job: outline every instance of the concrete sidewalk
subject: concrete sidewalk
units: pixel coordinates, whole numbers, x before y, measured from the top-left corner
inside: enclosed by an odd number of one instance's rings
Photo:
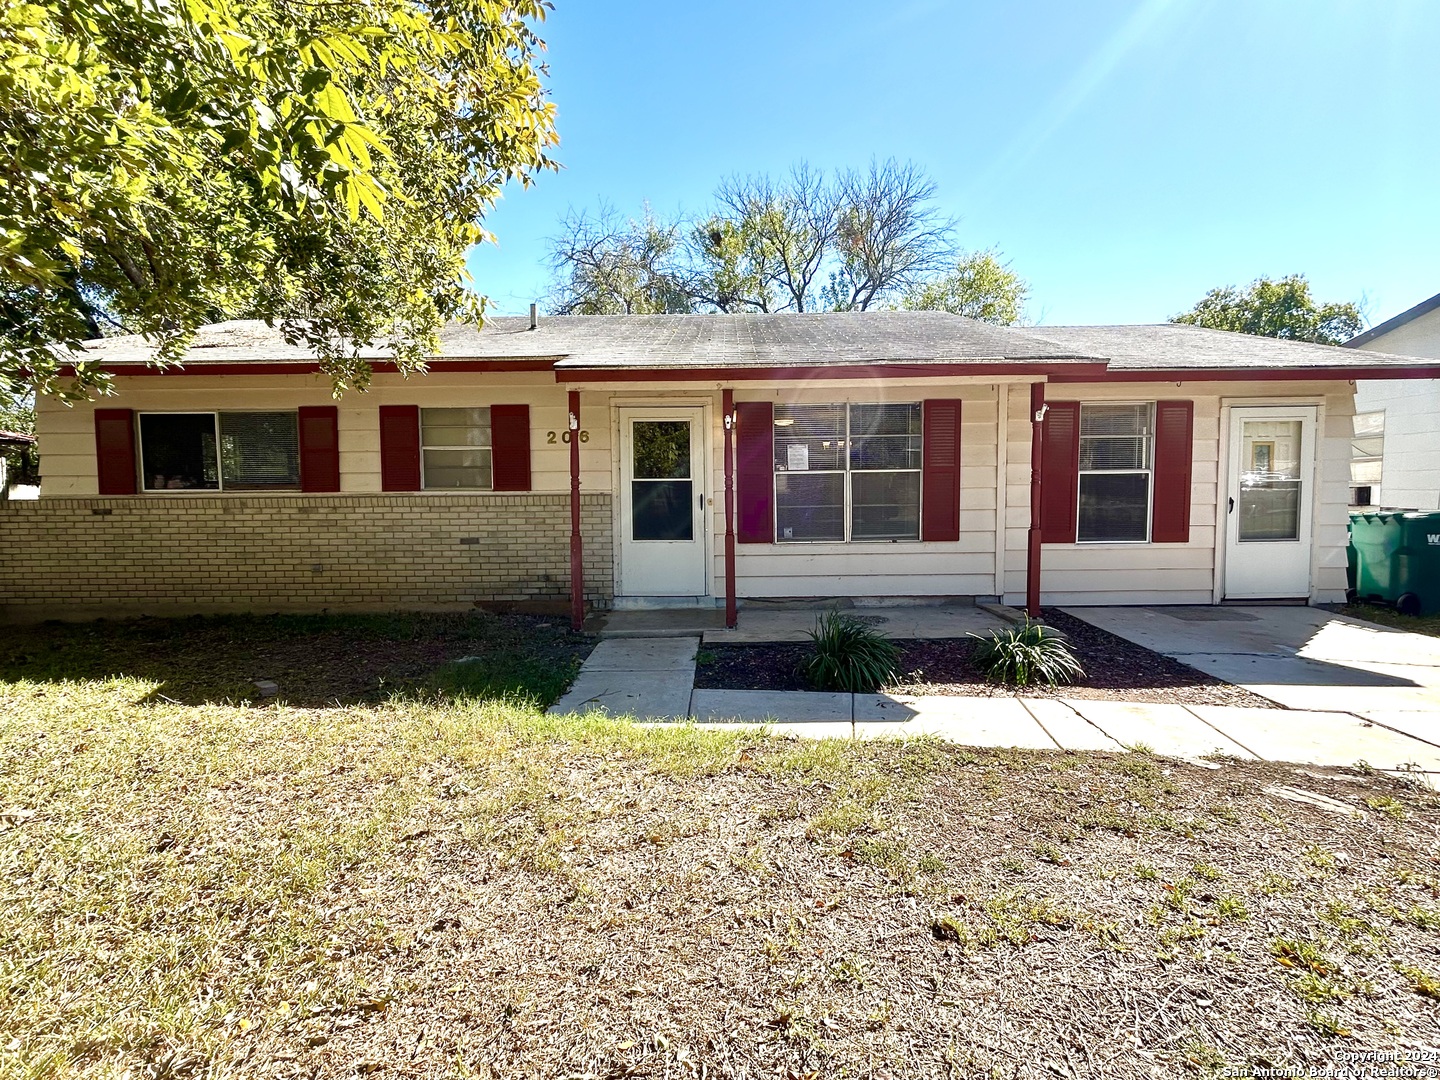
[[[1440,638],[1388,628],[1310,606],[1215,606],[1095,607],[1065,608],[1068,613],[1116,635],[1295,710],[1348,713],[1432,742],[1440,742]]]
[[[1360,762],[1380,771],[1412,773],[1432,783],[1440,774],[1440,737],[1433,713],[1404,727],[1336,711],[1245,708],[1062,698],[925,696],[693,689],[695,663],[700,637],[607,638],[591,653],[570,691],[549,710],[556,714],[602,712],[651,724],[686,723],[707,726],[755,725],[777,733],[816,738],[933,737],[964,745],[1079,751],[1147,748],[1159,754],[1190,760],[1215,755],[1350,767]]]

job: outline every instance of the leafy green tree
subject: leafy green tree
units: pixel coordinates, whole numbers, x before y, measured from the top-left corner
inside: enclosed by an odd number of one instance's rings
[[[1222,330],[1338,346],[1364,329],[1364,319],[1359,305],[1351,302],[1318,303],[1312,296],[1309,283],[1304,275],[1296,274],[1275,280],[1265,277],[1258,278],[1243,291],[1233,286],[1212,289],[1188,312],[1172,317],[1171,321]]]
[[[940,310],[1000,325],[1013,325],[1023,321],[1025,302],[1029,295],[1029,284],[1008,266],[994,249],[960,254],[951,270],[909,289],[900,306],[910,310]]]
[[[288,339],[313,346],[338,387],[363,383],[368,373],[359,350],[386,341],[403,368],[419,366],[446,319],[480,316],[484,303],[464,286],[464,252],[486,235],[480,222],[508,179],[529,180],[552,163],[546,153],[556,140],[534,26],[550,6],[543,0],[182,0],[115,0],[20,0],[0,13],[0,124],[8,146],[0,167],[0,389],[84,394],[105,382],[92,364],[79,360],[73,380],[61,377],[66,349],[105,333],[141,332],[155,341],[158,363],[177,361],[198,325],[237,315],[278,321]]]

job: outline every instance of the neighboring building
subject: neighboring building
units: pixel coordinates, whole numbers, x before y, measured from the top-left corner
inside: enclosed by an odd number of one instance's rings
[[[504,602],[564,606],[724,605],[791,597],[984,597],[1016,604],[1211,604],[1227,599],[1343,600],[1353,379],[1372,376],[1440,378],[1440,364],[1178,325],[1003,328],[935,311],[821,314],[571,317],[490,320],[483,328],[448,326],[427,374],[403,378],[377,352],[371,389],[335,400],[313,357],[257,322],[231,322],[202,329],[181,369],[147,367],[150,350],[141,338],[102,339],[88,349],[114,377],[115,396],[69,407],[42,398],[37,409],[43,483],[39,501],[0,507],[0,602],[8,619],[209,611],[452,607]]]
[[[11,495],[12,478],[9,474],[9,462],[4,452],[11,450],[24,450],[34,445],[35,437],[25,433],[0,430],[0,500],[8,499]]]
[[[1357,438],[1353,501],[1358,505],[1429,510],[1440,508],[1440,380],[1360,380],[1356,388]],[[1440,359],[1440,295],[1435,296],[1345,342],[1347,348]]]

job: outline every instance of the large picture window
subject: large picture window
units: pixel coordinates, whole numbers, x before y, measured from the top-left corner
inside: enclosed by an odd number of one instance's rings
[[[151,492],[186,490],[227,490],[238,491],[299,490],[300,482],[297,415],[294,411],[257,412],[143,413],[139,416],[140,452],[143,490]]]
[[[774,448],[776,541],[783,542],[918,540],[920,535],[922,416],[920,403],[895,404],[780,404],[774,409]]]
[[[489,407],[420,408],[422,463],[422,487],[426,489],[451,490],[493,490],[493,474],[491,416]]]
[[[1145,542],[1149,541],[1153,450],[1153,404],[1081,404],[1080,411],[1077,537],[1078,542]]]

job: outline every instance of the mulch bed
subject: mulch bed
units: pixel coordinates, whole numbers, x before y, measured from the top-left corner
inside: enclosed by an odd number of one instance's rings
[[[1276,703],[1107,632],[1058,610],[1046,609],[1043,621],[1068,636],[1087,674],[1076,685],[1053,688],[1035,685],[1024,689],[1026,696],[1277,708]],[[913,695],[966,696],[1009,696],[1016,689],[987,680],[974,661],[979,642],[972,638],[901,641],[901,676],[890,690]],[[696,673],[696,688],[801,691],[813,689],[799,672],[799,662],[811,650],[808,643],[741,645],[705,645]]]

